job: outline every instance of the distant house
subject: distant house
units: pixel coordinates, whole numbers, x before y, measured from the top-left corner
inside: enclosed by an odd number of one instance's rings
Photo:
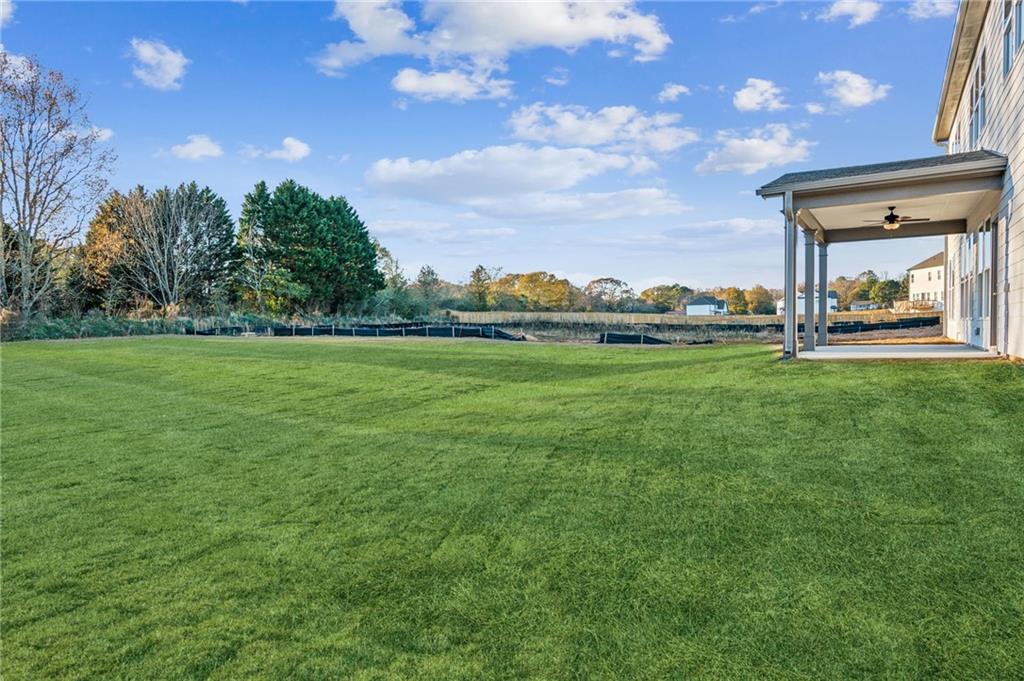
[[[939,252],[932,256],[908,269],[909,283],[909,298],[911,305],[918,307],[929,306],[935,309],[942,309],[944,300],[945,284],[943,277],[945,266],[944,252]]]
[[[827,311],[830,313],[838,311],[838,293],[832,289],[827,292]],[[804,307],[804,294],[800,293],[797,298],[797,313],[801,314]],[[784,299],[779,299],[776,303],[776,310],[778,315],[783,315],[785,311]],[[818,309],[817,295],[815,295],[814,306]]]
[[[686,316],[701,316],[724,315],[728,313],[728,309],[726,301],[709,296],[699,296],[689,301],[686,306]]]
[[[850,302],[850,311],[857,311],[874,310],[880,308],[879,304],[869,300],[858,300]]]

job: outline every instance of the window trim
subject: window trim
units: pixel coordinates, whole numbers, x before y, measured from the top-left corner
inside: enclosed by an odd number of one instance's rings
[[[1014,28],[1015,3],[1014,0],[1004,0],[1003,7],[1004,9],[1002,23],[1002,45],[1003,51],[1002,70],[1004,79],[1008,78],[1013,68],[1014,58],[1016,51]]]

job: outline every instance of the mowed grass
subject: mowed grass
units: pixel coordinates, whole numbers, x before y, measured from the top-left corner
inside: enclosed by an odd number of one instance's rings
[[[610,348],[476,342],[151,338],[10,344],[2,347],[2,677],[6,679],[71,678],[582,678],[1008,678],[1024,671],[1024,370],[1009,363],[779,363],[770,347]]]

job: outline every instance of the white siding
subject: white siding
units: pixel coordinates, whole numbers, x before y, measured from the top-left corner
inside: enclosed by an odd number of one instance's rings
[[[1012,69],[1007,76],[1003,76],[1003,2],[999,0],[989,4],[981,39],[974,60],[976,66],[984,49],[987,56],[986,123],[980,135],[978,147],[998,152],[1009,157],[1003,193],[997,205],[979,206],[968,220],[968,231],[977,231],[989,216],[998,217],[998,227],[994,310],[997,322],[993,344],[1001,353],[1024,358],[1024,49],[1017,49]],[[968,341],[963,332],[963,322],[960,316],[959,261],[962,235],[946,237],[947,266],[945,276],[947,291],[946,318],[948,336],[962,341]],[[961,142],[958,151],[969,151],[970,91],[975,69],[972,65],[971,73],[960,99],[947,150],[953,153],[957,139]]]

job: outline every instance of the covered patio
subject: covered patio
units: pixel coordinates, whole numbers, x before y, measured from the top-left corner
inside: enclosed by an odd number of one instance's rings
[[[814,350],[801,355],[802,359],[821,361],[878,360],[917,360],[922,359],[935,360],[990,359],[999,357],[997,353],[965,344],[951,343],[949,344],[863,344],[816,346]]]
[[[803,232],[805,292],[828,291],[828,253],[833,244],[967,233],[971,219],[998,205],[1007,161],[1003,155],[986,150],[893,162],[786,174],[756,190],[762,198],[781,198],[785,220],[784,295],[784,356],[829,359],[865,359],[882,354],[881,347],[906,357],[926,355],[928,351],[903,349],[911,346],[870,346],[875,350],[840,351],[828,347],[827,318],[827,295],[805,295],[803,310],[797,310],[797,297],[799,232]],[[970,346],[933,346],[932,353],[943,358],[973,357]],[[798,350],[800,313],[804,322],[803,347]]]

